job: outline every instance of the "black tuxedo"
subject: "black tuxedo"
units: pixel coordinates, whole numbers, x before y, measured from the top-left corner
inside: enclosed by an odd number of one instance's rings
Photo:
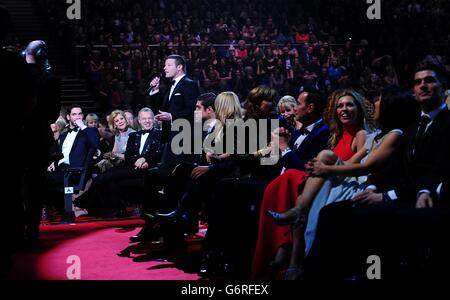
[[[129,136],[125,153],[125,165],[114,167],[94,179],[95,189],[101,191],[94,198],[100,198],[101,204],[100,213],[111,216],[121,209],[123,195],[125,190],[142,187],[143,176],[147,169],[136,169],[134,164],[141,157],[145,158],[149,166],[148,169],[153,168],[160,161],[162,149],[161,136],[161,130],[153,128],[148,133],[143,150],[139,153],[143,131],[131,132]],[[90,204],[97,209],[98,208]]]
[[[445,167],[450,153],[450,110],[446,107],[438,114],[425,133],[422,143],[414,149],[415,139],[418,130],[419,124],[415,124],[404,133],[402,145],[397,148],[390,164],[385,168],[379,172],[373,174],[369,179],[370,183],[376,185],[379,191],[385,191],[394,189],[399,199],[410,201],[415,199],[417,192],[422,189],[427,189],[433,192],[448,172]]]
[[[151,97],[151,109],[157,114],[159,110],[171,113],[173,122],[178,119],[185,119],[191,124],[191,128],[193,128],[193,121],[196,102],[199,92],[197,84],[186,76],[184,76],[176,85],[169,100],[169,96],[171,87],[170,84],[164,94],[159,92]],[[191,156],[183,154],[177,155],[173,153],[170,145],[173,138],[175,136],[180,132],[176,131],[171,131],[171,124],[168,122],[163,122],[162,127],[162,142],[165,144],[161,161],[166,171],[164,172],[170,172],[178,164],[191,159]],[[194,134],[191,131],[191,140]]]
[[[58,166],[58,161],[54,161],[55,167],[55,171],[47,173],[46,187],[48,195],[46,198],[49,204],[53,205],[62,211],[63,198],[61,194],[64,180],[64,170],[68,167],[82,167],[86,164],[86,159],[90,159],[89,154],[91,149],[97,149],[100,143],[98,128],[86,128],[83,130],[79,129],[73,143],[69,156],[70,165],[62,164]],[[67,137],[68,131],[62,133],[57,143],[58,152],[62,153],[62,147],[64,142]]]
[[[315,125],[312,131],[308,134],[300,145],[296,150],[294,144],[302,132],[298,129],[294,130],[288,143],[289,147],[293,150],[284,155],[280,160],[280,164],[287,169],[294,168],[294,169],[305,170],[305,164],[311,159],[317,156],[319,152],[326,148],[329,137],[329,133],[328,126],[322,121]]]
[[[125,153],[125,165],[128,167],[134,167],[134,163],[141,157],[144,157],[149,165],[149,169],[153,167],[160,161],[162,149],[161,140],[161,130],[157,129],[153,129],[149,131],[149,135],[146,140],[142,153],[139,153],[140,148],[141,144],[141,137],[144,132],[142,131],[134,132],[130,133]]]
[[[90,149],[97,149],[100,144],[100,139],[98,129],[88,127],[83,130],[79,129],[70,152],[69,159],[71,167],[80,167],[84,166],[85,160],[88,153]],[[62,153],[62,147],[69,131],[64,131],[61,135],[58,142],[59,150]]]
[[[159,110],[171,113],[173,121],[180,118],[188,120],[192,125],[196,102],[199,92],[197,84],[186,76],[184,76],[176,85],[170,99],[169,98],[171,87],[170,83],[169,85],[164,93],[159,92],[152,96],[151,97],[151,107],[155,114],[157,114]],[[175,131],[171,133],[170,122],[163,122],[163,143],[170,141],[176,133]]]

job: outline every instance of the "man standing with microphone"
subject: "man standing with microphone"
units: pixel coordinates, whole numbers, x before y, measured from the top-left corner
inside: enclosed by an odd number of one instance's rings
[[[183,119],[188,120],[191,125],[193,125],[196,100],[199,94],[198,87],[194,81],[186,76],[186,63],[184,58],[179,55],[171,55],[166,58],[164,70],[166,78],[170,79],[170,84],[164,94],[160,92],[160,77],[155,77],[150,83],[149,94],[151,98],[151,109],[156,112],[155,119],[162,122],[162,142],[166,144],[162,160],[163,165],[170,168],[186,160],[186,155],[175,155],[172,150],[170,145],[173,137],[177,135],[179,131],[171,131],[171,124],[177,119]],[[193,146],[193,141],[190,142]]]

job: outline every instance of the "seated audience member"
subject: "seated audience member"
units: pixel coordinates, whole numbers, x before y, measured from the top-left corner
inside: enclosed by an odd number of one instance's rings
[[[405,131],[403,142],[391,159],[391,164],[369,176],[368,185],[365,191],[342,202],[328,205],[320,211],[317,227],[317,235],[305,263],[305,277],[314,278],[319,276],[334,278],[349,276],[365,276],[367,268],[366,262],[368,255],[378,255],[384,263],[383,279],[409,274],[413,276],[439,276],[448,274],[448,240],[444,238],[448,233],[449,207],[445,192],[448,181],[450,141],[447,137],[450,131],[450,112],[443,101],[446,84],[445,72],[438,66],[427,63],[420,63],[415,70],[413,91],[415,98],[421,109],[421,120]],[[432,254],[428,261],[431,273],[424,269],[417,268],[417,253],[428,248]],[[416,272],[401,273],[408,269],[413,272],[416,266]]]
[[[160,160],[161,154],[161,130],[153,128],[154,120],[154,115],[150,108],[142,108],[138,114],[138,120],[141,130],[136,132],[131,132],[129,135],[124,156],[124,164],[110,169],[104,173],[94,178],[92,187],[89,192],[78,198],[89,197],[89,200],[85,198],[78,201],[85,203],[77,205],[89,210],[93,213],[99,213],[106,217],[118,217],[124,215],[124,206],[122,202],[121,185],[122,181],[136,180],[140,181],[147,169],[155,167]]]
[[[113,148],[111,152],[107,152],[103,155],[103,159],[94,165],[99,169],[102,174],[107,170],[115,166],[123,165],[125,161],[125,155],[126,147],[130,132],[131,133],[136,131],[130,128],[123,112],[119,110],[114,110],[109,116],[109,127],[111,131],[115,136],[115,140]],[[92,184],[92,179],[89,179],[84,190],[74,196],[74,200],[76,199],[88,190],[89,190]]]
[[[417,119],[418,113],[417,104],[411,96],[405,93],[393,92],[387,92],[379,97],[375,104],[374,118],[381,130],[368,134],[363,151],[369,151],[368,155],[363,158],[359,164],[344,164],[333,152],[326,150],[320,153],[317,158],[310,161],[307,166],[310,175],[315,176],[308,179],[295,207],[290,211],[297,211],[299,216],[303,216],[310,206],[308,217],[295,220],[302,229],[306,226],[304,234],[299,231],[293,236],[295,246],[297,240],[305,240],[305,247],[292,253],[298,257],[291,257],[290,271],[298,276],[301,275],[303,252],[307,254],[314,239],[316,230],[317,218],[322,207],[331,203],[345,200],[362,191],[367,185],[367,174],[386,166],[399,143],[403,130],[407,128]],[[326,177],[325,181],[315,179],[318,177]]]
[[[85,123],[87,127],[96,128],[98,128],[99,122],[99,118],[96,114],[92,113],[90,113],[86,115],[85,119]]]
[[[135,118],[133,112],[130,110],[124,110],[124,113],[126,117],[127,122],[130,128],[135,129],[139,127],[137,126],[136,125]]]
[[[183,233],[186,231],[192,231],[198,221],[198,215],[199,209],[203,204],[208,214],[208,207],[212,205],[210,197],[213,191],[216,182],[221,178],[230,174],[236,170],[236,150],[239,143],[233,129],[237,121],[242,119],[241,109],[239,100],[236,94],[232,92],[223,92],[217,96],[214,103],[216,116],[217,120],[213,132],[205,143],[206,154],[209,164],[204,166],[198,166],[193,169],[190,175],[190,178],[184,187],[183,193],[179,202],[177,210],[167,214],[158,214],[154,217],[158,220],[166,221],[167,226],[175,225],[167,237],[169,246],[179,246],[184,244],[184,237]],[[229,140],[233,140],[233,153],[226,153],[226,144]],[[232,139],[226,137],[230,132],[234,135]]]
[[[302,124],[296,120],[295,116],[294,107],[298,104],[294,97],[287,95],[281,98],[278,103],[277,108],[279,116],[280,126],[288,130],[289,132],[293,132],[294,129],[300,129]]]
[[[82,108],[78,105],[71,105],[67,111],[67,118],[68,124],[65,131],[60,136],[57,144],[58,150],[64,157],[57,162],[53,162],[47,169],[48,173],[47,183],[50,195],[49,199],[51,204],[62,210],[63,202],[63,196],[54,192],[57,191],[61,191],[62,189],[64,178],[64,170],[70,167],[83,167],[88,156],[90,150],[95,149],[100,145],[98,128],[91,128],[86,126],[83,121],[83,117]]]
[[[214,189],[214,196],[207,209],[208,230],[203,247],[211,261],[204,263],[212,266],[208,272],[213,272],[215,261],[223,258],[211,258],[221,251],[224,244],[229,245],[231,250],[233,242],[240,245],[240,258],[244,257],[243,253],[251,255],[248,249],[253,248],[253,238],[257,225],[254,213],[259,207],[263,192],[267,184],[280,172],[281,166],[276,164],[276,158],[273,164],[262,164],[262,157],[269,153],[270,133],[278,124],[272,109],[278,98],[278,93],[272,88],[265,86],[257,86],[250,91],[246,100],[245,122],[249,125],[253,123],[256,127],[245,132],[245,153],[240,153],[236,158],[236,162],[239,169],[238,173],[220,179]],[[232,232],[235,225],[231,220],[224,217],[224,211],[233,211],[236,217],[247,221],[242,226],[246,229],[242,231],[243,241],[237,240],[235,236],[229,236],[227,231]],[[202,266],[202,277],[206,275],[206,266]],[[271,157],[263,157],[269,160],[278,156],[278,152]],[[235,265],[241,265],[237,261]]]
[[[114,166],[122,165],[125,160],[125,156],[126,148],[130,133],[135,132],[130,125],[126,116],[124,112],[120,110],[114,110],[109,116],[109,123],[108,121],[109,128],[114,135],[114,145],[112,151],[104,153],[103,156],[104,157],[97,165],[103,173],[110,168]]]
[[[53,133],[53,137],[55,141],[57,141],[64,130],[67,124],[67,123],[64,118],[60,117],[54,122],[50,126]]]
[[[289,228],[276,226],[267,213],[268,210],[280,211],[293,207],[306,179],[305,165],[308,161],[316,156],[320,151],[329,147],[344,161],[356,162],[363,157],[358,152],[364,145],[366,132],[365,132],[367,116],[362,97],[358,94],[349,90],[339,90],[330,95],[327,110],[330,116],[326,114],[323,118],[328,122],[327,127],[322,117],[325,107],[324,99],[314,92],[304,92],[299,95],[297,105],[294,109],[296,119],[303,124],[301,130],[295,130],[289,138],[284,129],[279,129],[279,146],[281,153],[281,163],[286,167],[281,174],[266,187],[260,211],[259,230],[255,253],[253,260],[252,271],[254,277],[263,277],[268,275],[268,265],[274,270],[282,265],[289,256],[291,245],[291,232]]]
[[[191,162],[187,162],[177,165],[168,177],[164,185],[164,193],[166,206],[171,209],[175,206],[177,206],[190,179],[193,171],[200,169],[201,166],[207,166],[209,163],[205,152],[202,149],[202,154],[195,154],[195,159]],[[195,122],[199,122],[203,125],[202,138],[202,147],[204,141],[209,137],[214,130],[215,122],[216,124],[215,108],[214,103],[217,96],[213,93],[205,93],[198,96],[196,105],[195,116]],[[136,242],[149,239],[155,236],[154,232],[152,230],[153,221],[145,217],[146,222],[142,229],[137,235],[130,237],[131,242]],[[146,207],[142,210],[148,213],[151,209],[155,209],[157,204],[148,202],[155,202],[156,195],[153,192],[150,198],[145,201]],[[153,189],[161,189],[163,186],[157,186],[155,182],[150,182]]]

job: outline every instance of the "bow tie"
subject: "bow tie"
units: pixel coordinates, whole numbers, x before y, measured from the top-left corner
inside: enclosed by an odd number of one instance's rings
[[[175,80],[172,80],[171,83],[172,86],[174,86],[176,82]]]
[[[303,127],[299,129],[300,135],[306,135],[310,133],[311,132],[307,129]]]
[[[429,125],[427,124],[431,122],[431,118],[427,115],[422,115],[420,118],[419,122],[419,126],[424,126]]]
[[[149,130],[141,130],[141,134],[144,135],[142,134],[147,134],[151,132],[151,129],[147,129]]]
[[[67,130],[68,133],[74,132],[78,132],[78,129],[80,128],[76,127],[72,128],[68,127]]]

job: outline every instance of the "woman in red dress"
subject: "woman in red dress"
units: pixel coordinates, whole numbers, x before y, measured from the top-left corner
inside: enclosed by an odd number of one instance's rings
[[[259,278],[267,276],[270,269],[275,269],[281,266],[289,256],[292,242],[290,226],[277,226],[267,213],[269,211],[286,211],[295,206],[296,201],[302,190],[307,176],[306,172],[295,169],[289,169],[270,183],[266,188],[261,206],[258,237],[252,268],[253,277]],[[365,129],[367,117],[363,97],[356,92],[349,90],[338,90],[330,96],[325,114],[325,121],[328,125],[330,130],[329,148],[342,160],[357,163],[364,155],[357,152],[364,146],[366,133]]]

